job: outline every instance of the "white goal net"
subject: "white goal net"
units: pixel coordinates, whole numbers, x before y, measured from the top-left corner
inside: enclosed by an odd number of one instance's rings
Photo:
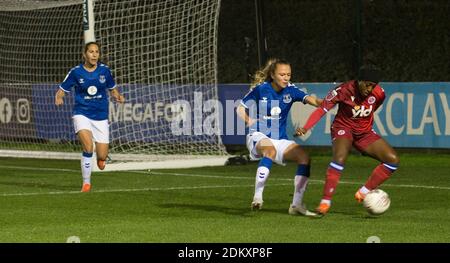
[[[111,142],[111,156],[113,160],[173,160],[180,165],[189,157],[200,158],[221,156],[220,161],[227,157],[220,136],[221,108],[218,101],[217,82],[217,34],[220,0],[96,0],[94,4],[95,26],[95,37],[101,45],[102,61],[110,66],[119,88],[126,98],[126,103],[122,105],[110,103]],[[83,32],[83,0],[1,0],[0,5],[0,119],[0,149],[3,155],[16,155],[63,158],[76,158],[80,156],[81,148],[75,136],[71,119],[72,94],[67,94],[63,108],[54,106],[54,94],[70,68],[82,62]]]

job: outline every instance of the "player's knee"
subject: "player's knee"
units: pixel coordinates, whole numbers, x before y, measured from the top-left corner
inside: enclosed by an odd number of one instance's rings
[[[388,156],[388,160],[387,163],[398,166],[400,162],[398,155],[395,153],[393,153]]]
[[[275,147],[271,146],[273,147],[266,147],[263,151],[263,156],[269,158],[273,160],[276,158],[276,151]]]
[[[338,156],[333,158],[333,162],[338,164],[344,166],[346,159],[345,157]]]
[[[93,151],[94,150],[92,145],[87,145],[83,146],[83,151],[86,152],[92,153]]]

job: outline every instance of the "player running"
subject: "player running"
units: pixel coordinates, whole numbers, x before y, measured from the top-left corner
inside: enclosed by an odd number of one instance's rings
[[[389,178],[393,172],[397,170],[399,163],[399,158],[393,148],[372,129],[373,123],[374,113],[382,104],[385,98],[384,90],[378,84],[381,77],[380,71],[372,68],[361,68],[358,80],[352,80],[342,84],[330,91],[318,109],[313,112],[308,119],[304,127],[296,129],[296,135],[303,135],[315,125],[321,118],[324,115],[337,104],[339,105],[338,111],[331,127],[331,134],[333,158],[328,167],[322,200],[316,210],[319,214],[324,215],[330,210],[332,196],[335,192],[341,174],[344,169],[346,159],[353,145],[359,151],[381,162],[373,171],[365,184],[355,193],[355,197],[358,202],[362,202],[368,192],[376,188]]]
[[[109,125],[108,121],[109,103],[107,92],[109,90],[110,94],[117,102],[122,103],[126,100],[117,90],[116,85],[109,68],[104,64],[99,62],[100,52],[99,43],[91,42],[85,45],[83,55],[85,62],[71,69],[59,87],[55,97],[56,106],[64,104],[63,98],[66,92],[70,92],[73,86],[75,90],[75,104],[73,110],[73,122],[75,131],[82,145],[83,152],[82,154],[81,165],[83,184],[81,192],[89,192],[91,188],[91,164],[93,153],[93,141],[95,145],[98,166],[102,171],[105,167],[105,161],[107,157],[109,148]]]
[[[271,167],[273,162],[284,165],[285,160],[292,160],[298,165],[294,183],[295,189],[292,203],[289,209],[289,214],[296,215],[316,216],[316,214],[307,210],[302,201],[310,173],[310,159],[308,155],[301,147],[293,141],[288,139],[286,132],[286,122],[290,108],[294,102],[298,101],[316,106],[320,105],[322,100],[308,95],[290,83],[291,75],[291,65],[286,61],[278,59],[273,59],[268,61],[265,67],[257,72],[253,81],[251,90],[243,99],[237,110],[238,116],[243,119],[249,128],[249,132],[246,138],[246,143],[252,160],[260,160],[256,174],[255,191],[253,201],[251,205],[252,209],[261,209],[263,202],[263,192],[266,180],[268,179]]]

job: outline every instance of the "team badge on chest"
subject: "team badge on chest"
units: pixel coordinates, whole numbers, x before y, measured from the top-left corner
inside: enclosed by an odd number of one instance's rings
[[[104,75],[99,75],[99,82],[103,84],[104,83],[106,82],[106,79]]]
[[[286,94],[284,95],[283,96],[283,102],[285,103],[289,103],[293,100],[292,99],[290,95],[291,94]]]

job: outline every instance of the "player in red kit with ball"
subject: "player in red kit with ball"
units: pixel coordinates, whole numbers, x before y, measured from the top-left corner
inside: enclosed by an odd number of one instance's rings
[[[336,105],[339,105],[337,114],[332,124],[331,129],[332,146],[333,158],[328,167],[322,200],[316,210],[320,215],[324,215],[330,210],[332,196],[335,192],[341,174],[344,169],[345,163],[352,146],[353,146],[359,151],[381,162],[373,171],[371,175],[363,186],[355,193],[355,197],[358,202],[362,202],[366,194],[380,185],[396,170],[399,164],[399,159],[394,149],[382,138],[373,130],[374,113],[382,104],[385,98],[384,90],[378,84],[381,77],[380,71],[372,68],[360,68],[358,80],[352,80],[341,84],[329,92],[319,108],[311,114],[303,128],[298,128],[295,135],[303,135],[317,123],[321,118],[325,114]]]

